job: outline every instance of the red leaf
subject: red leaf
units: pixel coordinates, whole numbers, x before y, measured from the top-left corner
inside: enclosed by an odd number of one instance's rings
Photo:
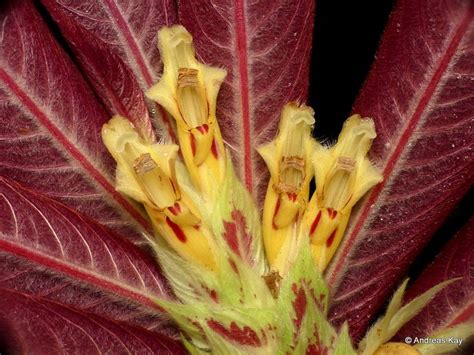
[[[461,277],[462,279],[448,286],[437,295],[433,299],[419,314],[400,331],[396,338],[402,339],[406,336],[425,337],[437,331],[463,322],[474,317],[474,216],[468,223],[445,247],[435,260],[421,275],[407,291],[406,302],[408,302],[437,284],[450,279]]]
[[[0,110],[0,174],[57,199],[128,236],[142,239],[139,233],[150,225],[140,212],[115,190],[111,171],[114,164],[103,146],[100,135],[100,128],[109,118],[97,102],[71,61],[55,41],[30,1],[10,1],[3,5],[0,14]]]
[[[162,335],[150,332],[145,329],[114,321],[103,317],[88,313],[34,296],[10,290],[0,289],[2,294],[0,301],[0,308],[9,311],[0,313],[0,329],[6,342],[8,353],[41,354],[102,354],[106,353],[117,354],[185,354],[184,350],[178,342]]]
[[[72,2],[61,0],[42,0],[67,40],[87,77],[111,114],[119,114],[129,117],[146,137],[155,138],[143,92],[149,88],[157,79],[158,74],[161,69],[161,62],[156,43],[156,33],[161,26],[175,23],[177,15],[174,2],[167,0],[163,1],[143,0],[123,1],[101,0]],[[171,128],[168,114],[156,112],[161,128]]]
[[[238,174],[242,177],[248,189],[263,198],[268,180],[267,168],[254,149],[274,138],[281,109],[287,102],[295,100],[304,102],[307,96],[309,67],[314,11],[314,2],[309,0],[292,0],[286,3],[267,1],[249,2],[241,0],[235,0],[230,2],[192,1],[182,1],[179,9],[180,21],[193,35],[198,55],[208,64],[225,67],[229,73],[221,89],[218,104],[218,118],[223,130],[223,136],[232,153]]]
[[[35,192],[29,191],[17,184],[0,177],[0,287],[48,299],[109,318],[137,324],[148,329],[170,327],[154,301],[156,297],[168,298],[168,290],[154,259],[113,233],[63,205]]]
[[[384,181],[373,189],[352,220],[344,241],[327,274],[328,281],[335,291],[330,316],[333,322],[340,324],[347,319],[355,336],[363,333],[372,317],[387,298],[407,267],[469,186],[473,176],[472,123],[474,79],[474,34],[472,1],[455,1],[401,0],[391,18],[371,73],[354,107],[355,112],[375,119],[378,136],[374,144],[372,157],[383,173]]]

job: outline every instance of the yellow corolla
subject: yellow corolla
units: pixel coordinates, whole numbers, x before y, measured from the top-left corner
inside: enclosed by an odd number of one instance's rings
[[[258,151],[265,161],[270,172],[270,179],[265,200],[263,214],[263,234],[266,253],[271,268],[282,275],[286,273],[287,262],[291,259],[291,253],[297,250],[294,246],[296,242],[297,225],[309,199],[309,185],[313,175],[313,171],[311,159],[316,143],[311,134],[314,123],[313,110],[309,107],[290,103],[284,107],[281,116],[278,135],[275,140],[259,148]]]
[[[204,65],[196,60],[191,36],[183,26],[163,27],[158,34],[158,45],[164,66],[163,75],[160,81],[148,90],[147,96],[161,105],[173,116],[177,124],[178,137],[181,150],[186,165],[195,186],[203,192],[204,197],[215,197],[216,188],[223,179],[225,171],[225,151],[221,134],[216,117],[216,101],[220,86],[226,76],[225,70]]]
[[[188,196],[181,192],[176,175],[175,164],[178,146],[173,144],[152,144],[145,141],[137,132],[131,122],[121,116],[114,116],[102,129],[102,140],[117,163],[116,176],[116,189],[126,195],[143,204],[157,232],[183,257],[211,269],[215,269],[215,260],[213,256],[212,239],[209,231],[201,222],[201,216]]]
[[[330,148],[317,145],[314,153],[313,160],[316,183],[316,190],[309,203],[303,218],[304,233],[309,234],[313,256],[321,271],[323,271],[333,256],[343,236],[353,207],[360,198],[372,187],[381,181],[382,177],[366,156],[376,135],[373,120],[366,118],[362,119],[359,115],[353,115],[346,121],[338,139],[337,144]]]

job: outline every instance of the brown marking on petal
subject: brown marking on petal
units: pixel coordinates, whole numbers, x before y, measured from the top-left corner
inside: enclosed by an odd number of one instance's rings
[[[310,229],[310,236],[312,236],[316,229],[319,223],[321,216],[322,213],[320,209],[318,212],[318,213],[313,221],[313,222]]]
[[[179,225],[178,225],[173,222],[167,217],[166,218],[166,222],[168,225],[172,230],[178,239],[179,240],[184,243],[188,242],[187,241],[186,235]]]
[[[336,218],[338,212],[332,208],[329,208],[327,209],[329,217],[332,219]]]
[[[329,248],[332,244],[334,240],[337,230],[337,229],[336,227],[329,237],[326,242],[326,246]]]
[[[188,87],[188,86],[195,87],[198,85],[198,81],[197,74],[198,76],[198,71],[197,69],[187,68],[179,68],[178,71],[178,79],[177,84],[179,88]]]
[[[135,172],[137,175],[141,175],[154,169],[157,167],[157,163],[154,161],[149,153],[144,153],[134,160],[133,164],[133,168]]]
[[[356,161],[355,160],[355,159],[348,157],[338,157],[337,162],[337,167],[348,172],[352,172],[355,168]]]
[[[248,326],[243,326],[241,329],[235,322],[231,322],[229,328],[227,328],[221,323],[212,319],[211,319],[206,322],[210,328],[223,337],[238,344],[256,347],[262,346],[262,343],[256,332]]]

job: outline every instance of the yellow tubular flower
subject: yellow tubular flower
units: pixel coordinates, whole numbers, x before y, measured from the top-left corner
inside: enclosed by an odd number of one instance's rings
[[[399,343],[391,342],[385,344],[381,346],[375,351],[374,355],[421,355],[421,354],[418,350],[411,346],[403,343]]]
[[[114,116],[102,129],[102,140],[117,163],[116,178],[116,189],[131,198],[143,204],[151,220],[156,231],[183,257],[211,269],[215,269],[215,261],[213,256],[212,239],[210,233],[201,222],[201,216],[187,195],[180,192],[175,170],[175,162],[178,149],[178,145],[150,144],[143,139],[128,120],[119,116]]]
[[[336,145],[328,149],[322,146],[317,146],[313,159],[316,183],[316,191],[313,195],[303,218],[304,231],[310,235],[311,244],[313,256],[321,271],[323,271],[333,256],[343,236],[353,207],[356,203],[369,189],[382,180],[382,176],[378,173],[366,156],[376,135],[373,120],[366,118],[362,119],[359,115],[353,115],[345,123]]]
[[[299,107],[294,103],[290,103],[283,108],[279,128],[279,133],[275,140],[259,148],[258,151],[266,163],[270,172],[270,179],[265,200],[263,214],[263,234],[266,253],[271,268],[282,275],[286,274],[286,266],[295,242],[296,228],[302,212],[306,206],[309,196],[309,185],[313,175],[311,160],[316,142],[311,135],[312,128],[315,122],[313,109],[306,106]]]
[[[216,188],[223,179],[226,159],[222,136],[216,118],[216,101],[220,86],[226,76],[225,70],[204,65],[196,60],[191,36],[183,26],[163,27],[158,33],[158,45],[164,65],[163,75],[160,81],[147,91],[146,96],[160,104],[173,116],[177,123],[178,137],[181,150],[186,166],[195,185],[202,191],[204,195],[214,197]]]

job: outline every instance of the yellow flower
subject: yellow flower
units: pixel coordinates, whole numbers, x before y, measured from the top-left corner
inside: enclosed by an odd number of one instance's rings
[[[163,27],[158,34],[158,45],[164,65],[163,75],[160,81],[151,88],[145,95],[163,106],[176,120],[180,147],[186,166],[195,185],[207,196],[213,197],[216,191],[215,186],[222,182],[224,176],[225,162],[225,151],[221,134],[216,117],[216,101],[220,86],[226,76],[225,70],[204,65],[196,60],[191,36],[183,26]]]
[[[318,145],[313,157],[316,183],[316,192],[312,197],[304,216],[303,221],[305,234],[309,232],[313,256],[322,272],[333,256],[343,236],[353,207],[360,198],[372,187],[381,181],[382,177],[372,165],[366,156],[376,135],[373,121],[367,118],[363,119],[358,115],[353,115],[345,123],[336,145],[328,149],[322,146]]]
[[[311,159],[316,143],[311,134],[314,123],[314,112],[310,107],[304,106],[300,107],[293,102],[283,107],[277,139],[259,148],[258,151],[265,161],[270,172],[270,179],[265,200],[263,215],[263,235],[267,258],[271,267],[282,275],[286,273],[286,268],[291,252],[296,250],[294,247],[297,223],[300,219],[300,215],[306,206],[309,196],[309,184],[313,176],[313,171]]]
[[[421,354],[418,350],[411,346],[403,343],[391,342],[383,345],[378,348],[373,355],[421,355]]]
[[[213,255],[212,240],[210,233],[201,222],[201,216],[190,198],[181,191],[176,174],[175,165],[178,148],[178,145],[153,144],[146,142],[138,133],[128,120],[119,116],[114,116],[102,129],[102,140],[117,163],[116,178],[116,189],[126,195],[143,204],[151,220],[156,231],[183,257],[211,269],[215,269],[215,263]]]

